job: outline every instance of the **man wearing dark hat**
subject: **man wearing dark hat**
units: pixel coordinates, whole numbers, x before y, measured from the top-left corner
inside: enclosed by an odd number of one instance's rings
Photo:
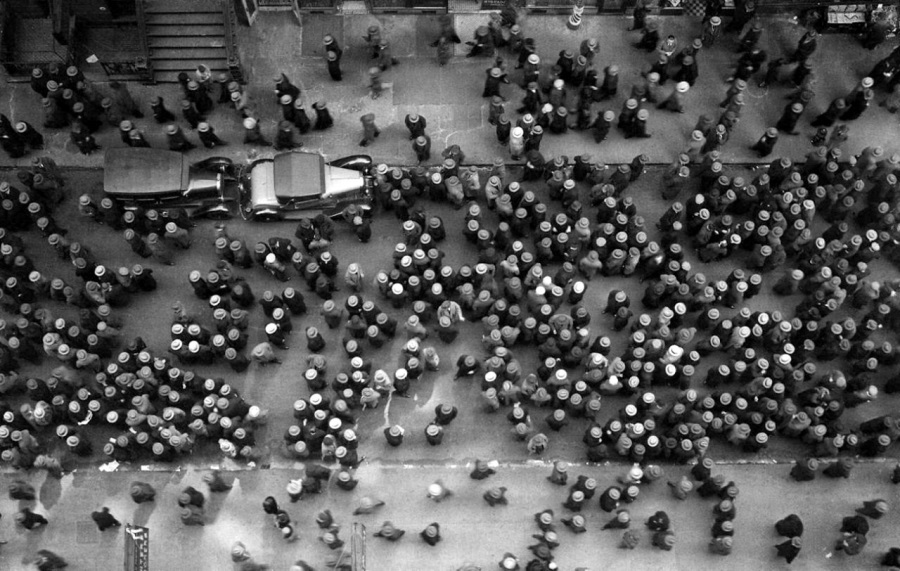
[[[81,123],[74,123],[71,138],[81,153],[87,155],[101,148],[97,143],[93,136]],[[0,136],[0,142],[9,154],[9,150],[6,145],[6,139]],[[24,145],[21,145],[21,152],[18,156],[24,155]]]
[[[465,43],[472,47],[466,57],[468,58],[483,55],[493,56],[494,46],[493,39],[488,26],[480,26],[475,30],[473,42],[472,40]]]
[[[120,527],[121,523],[115,518],[111,514],[108,507],[104,507],[99,511],[92,512],[91,517],[101,532],[112,527]]]
[[[38,527],[49,524],[49,521],[45,517],[35,513],[27,507],[25,507],[15,514],[14,518],[17,523],[28,530],[32,530]]]
[[[392,66],[396,66],[401,62],[392,55],[390,44],[387,39],[382,39],[378,45],[378,66],[383,72]]]
[[[634,46],[645,51],[650,52],[656,49],[660,41],[660,37],[658,29],[659,25],[656,20],[649,21],[644,28],[641,28],[642,36],[639,42]]]
[[[119,107],[124,114],[130,114],[137,118],[143,118],[143,114],[131,95],[126,84],[118,81],[112,81],[107,86],[113,91],[112,96],[113,104]]]
[[[790,538],[802,536],[804,528],[803,523],[799,516],[795,514],[791,514],[775,523],[775,531],[781,536]]]
[[[379,46],[381,42],[381,35],[379,27],[376,25],[372,25],[368,27],[366,35],[362,37],[369,45],[372,51],[371,59],[377,59],[379,56]]]
[[[814,30],[809,30],[801,37],[795,50],[789,61],[791,63],[802,63],[808,60],[817,48],[817,41],[818,33]]]

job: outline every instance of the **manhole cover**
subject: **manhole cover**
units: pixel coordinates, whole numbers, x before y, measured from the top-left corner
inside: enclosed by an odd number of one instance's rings
[[[92,544],[99,543],[100,533],[93,521],[81,521],[76,523],[76,542],[79,544]]]

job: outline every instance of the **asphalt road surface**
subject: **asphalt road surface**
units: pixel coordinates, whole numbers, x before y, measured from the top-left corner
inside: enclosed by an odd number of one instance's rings
[[[628,468],[628,462],[614,460],[603,466],[586,466],[581,438],[587,422],[579,419],[559,432],[550,432],[550,447],[541,457],[529,456],[523,444],[514,438],[504,414],[486,414],[476,379],[453,380],[455,358],[462,353],[483,354],[480,323],[468,323],[457,341],[449,346],[430,338],[443,360],[440,370],[414,383],[409,398],[392,398],[359,415],[360,455],[366,457],[357,474],[362,483],[352,494],[329,487],[326,493],[290,507],[302,539],[287,549],[257,507],[263,496],[273,493],[284,499],[283,487],[298,466],[280,453],[283,432],[292,424],[292,401],[309,395],[303,376],[307,355],[301,329],[313,324],[325,332],[330,373],[344,366],[340,330],[329,330],[319,314],[320,301],[296,275],[285,285],[260,268],[239,271],[258,296],[267,288],[279,293],[287,284],[300,288],[306,298],[310,314],[295,321],[288,351],[279,351],[282,365],[251,369],[241,376],[222,366],[195,368],[199,374],[224,377],[248,399],[268,412],[268,426],[257,436],[267,454],[255,467],[223,460],[215,445],[201,446],[193,456],[175,465],[118,466],[119,473],[109,474],[95,470],[105,460],[98,455],[75,463],[76,471],[57,483],[38,474],[30,477],[41,489],[41,504],[55,523],[41,536],[14,531],[8,517],[0,528],[12,539],[7,553],[24,553],[52,545],[72,557],[75,569],[110,568],[121,560],[121,536],[95,535],[85,514],[105,502],[124,521],[150,525],[155,534],[154,560],[202,568],[224,568],[232,540],[244,540],[261,561],[281,565],[300,557],[320,566],[329,553],[315,538],[314,513],[327,506],[335,512],[347,540],[353,504],[364,494],[384,498],[385,512],[358,518],[371,532],[385,519],[392,519],[410,535],[396,546],[369,540],[370,569],[452,569],[469,560],[490,569],[507,549],[525,559],[532,529],[531,514],[550,506],[561,516],[564,491],[545,482],[551,461],[563,459],[577,463],[573,472],[595,475],[602,489]],[[806,569],[859,568],[875,564],[876,551],[891,546],[888,522],[879,523],[864,560],[830,556],[839,517],[873,494],[897,496],[886,484],[890,465],[877,462],[859,466],[852,482],[828,482],[802,486],[787,481],[788,463],[806,450],[804,446],[777,436],[762,455],[744,455],[720,439],[714,439],[708,454],[721,463],[718,469],[742,487],[741,543],[728,564],[744,570],[771,563],[771,523],[791,510],[809,509],[816,531],[808,554],[793,566]],[[70,194],[56,218],[102,262],[112,267],[140,262],[153,269],[161,287],[153,294],[137,297],[116,313],[123,319],[123,340],[140,334],[155,352],[168,347],[173,302],[179,301],[205,324],[213,322],[207,304],[194,296],[186,277],[193,268],[205,272],[216,265],[212,221],[198,221],[190,250],[177,253],[176,266],[167,267],[137,258],[116,231],[78,216],[75,206],[78,193],[101,197],[101,174],[96,171],[70,171]],[[598,531],[609,516],[592,507],[587,516],[591,534],[566,537],[558,559],[562,568],[668,569],[677,568],[720,569],[726,561],[705,554],[711,504],[695,499],[682,504],[670,498],[660,482],[632,509],[634,521],[645,519],[657,509],[669,509],[679,534],[679,546],[669,554],[650,548],[647,533],[637,552],[618,551],[616,533]],[[342,265],[358,262],[370,281],[380,269],[390,269],[393,246],[402,239],[397,219],[390,213],[376,215],[372,241],[362,246],[348,228],[339,225],[332,251]],[[200,485],[198,469],[224,466],[239,483],[226,497],[216,496],[207,529],[180,530],[171,496],[188,483]],[[611,336],[613,356],[625,350],[626,334],[611,331],[611,318],[601,313],[610,289],[626,289],[637,305],[645,287],[635,278],[594,278],[584,302],[591,312],[591,333]],[[653,169],[628,188],[653,239],[657,238],[655,223],[668,205],[659,195],[661,170]],[[444,218],[449,238],[440,245],[450,266],[471,262],[476,251],[460,235],[464,211],[426,203],[427,212]],[[273,236],[293,237],[295,223],[249,223],[235,219],[227,224],[228,233],[252,244]],[[461,415],[446,429],[442,446],[427,446],[422,433],[438,403],[453,403]],[[26,233],[27,249],[38,268],[75,282],[71,266],[59,263],[35,232]],[[780,310],[790,316],[801,297],[775,297],[769,289],[782,270],[766,275],[761,294],[746,303],[753,310]],[[138,478],[152,480],[166,499],[149,508],[136,509],[127,497],[127,481]],[[896,396],[881,395],[875,401],[846,412],[848,425],[897,410]],[[723,262],[703,265],[687,246],[687,258],[711,280],[722,279],[742,263],[745,253]],[[434,520],[447,524],[445,548],[427,550],[415,534]],[[475,458],[499,461],[500,475],[484,484],[471,481],[465,476]],[[377,351],[366,349],[365,357],[389,371],[398,358],[403,336]],[[489,510],[479,496],[492,484],[510,488],[511,507]],[[446,505],[424,500],[425,486],[440,477],[457,493]],[[380,431],[395,422],[407,428],[407,440],[399,449],[387,446]],[[895,279],[899,271],[884,260],[874,262],[871,279]],[[252,309],[250,345],[264,338],[262,310]],[[615,416],[629,399],[615,397],[603,399],[602,420]],[[513,349],[527,372],[538,366],[535,350]],[[23,375],[47,376],[53,363],[24,367]],[[52,314],[75,319],[73,309],[48,302]],[[667,476],[675,480],[686,468],[667,465]],[[538,410],[532,414],[540,431],[546,411]],[[896,343],[896,332],[880,331],[879,336]],[[98,431],[94,443],[97,450],[108,435]],[[659,390],[658,397],[664,401],[674,396],[671,390]],[[376,290],[368,284],[363,296],[377,298]],[[831,361],[822,370],[842,367],[842,361]],[[111,565],[91,567],[92,556]],[[709,368],[724,362],[721,357],[709,359]],[[342,304],[348,292],[339,291],[335,300]],[[14,504],[4,501],[2,512],[9,513]],[[126,472],[142,469],[156,472],[139,475]],[[387,310],[405,320],[406,311]],[[817,219],[815,230],[821,231],[826,223]],[[538,196],[556,210],[540,189]],[[0,485],[16,476],[6,472]],[[699,369],[697,379],[705,377],[706,366]]]
[[[477,380],[471,378],[454,381],[455,361],[460,354],[484,355],[481,324],[466,323],[457,341],[447,346],[433,335],[426,343],[435,345],[443,361],[439,372],[429,373],[413,385],[409,398],[383,399],[379,408],[358,414],[362,457],[389,463],[443,462],[458,463],[477,458],[519,461],[529,459],[524,445],[514,439],[504,414],[485,414]],[[84,191],[98,199],[103,194],[99,171],[72,171],[70,186],[73,197],[64,203],[57,219],[70,230],[69,239],[81,241],[111,268],[139,262],[154,269],[160,288],[151,295],[135,295],[129,304],[113,311],[123,320],[123,340],[140,335],[154,351],[164,352],[169,345],[173,303],[178,300],[202,323],[213,324],[207,303],[195,297],[187,279],[191,270],[209,271],[217,262],[213,244],[214,222],[201,220],[192,231],[193,245],[189,250],[177,252],[174,267],[143,260],[131,252],[120,233],[77,215],[76,196]],[[320,314],[321,300],[294,274],[288,283],[277,282],[261,266],[235,272],[248,281],[258,298],[266,288],[278,293],[288,284],[303,292],[309,308],[308,315],[295,320],[289,351],[278,351],[283,364],[265,369],[254,365],[241,376],[222,366],[195,368],[203,376],[222,376],[249,400],[268,411],[269,423],[259,441],[269,452],[261,464],[281,465],[284,459],[280,452],[283,432],[293,423],[291,406],[294,400],[310,395],[302,378],[308,354],[302,332],[313,324],[325,335],[329,374],[334,374],[347,364],[341,345],[343,330],[329,330]],[[335,241],[331,249],[343,270],[351,261],[361,264],[368,285],[362,296],[374,299],[402,323],[410,310],[393,311],[370,284],[379,270],[391,268],[393,246],[402,239],[399,222],[390,212],[375,216],[372,242],[360,245],[350,229],[338,223]],[[623,353],[628,332],[613,332],[611,316],[602,314],[610,289],[627,290],[637,316],[643,311],[639,301],[646,286],[636,278],[595,278],[589,284],[584,304],[591,311],[591,335],[604,334],[612,339],[611,357]],[[426,203],[427,212],[443,217],[449,238],[439,246],[446,253],[445,262],[455,267],[473,261],[476,249],[461,238],[464,210],[456,211],[446,205]],[[660,198],[660,169],[652,169],[627,189],[626,194],[634,197],[639,215],[644,216],[651,240],[658,238],[655,224],[668,204]],[[757,461],[794,459],[803,449],[795,442],[775,437],[769,448],[757,458],[733,450],[725,441],[714,439],[709,455],[717,459]],[[550,447],[544,458],[584,459],[582,436],[587,420],[575,420],[558,433],[550,433]],[[296,223],[250,223],[237,219],[226,223],[230,236],[243,238],[249,246],[273,236],[293,238]],[[440,402],[457,405],[461,415],[446,432],[442,446],[426,446],[422,433]],[[771,294],[771,286],[784,269],[765,275],[761,294],[745,303],[752,311],[778,309],[790,317],[801,296],[783,298]],[[36,232],[24,236],[37,267],[72,282],[76,279],[69,264],[60,264]],[[742,267],[743,251],[722,262],[701,264],[690,247],[685,248],[688,260],[711,281],[725,278],[735,267]],[[896,410],[897,397],[882,394],[874,402],[846,411],[849,424]],[[367,346],[363,355],[378,367],[391,371],[406,338],[401,334],[377,352]],[[386,445],[380,431],[389,424],[400,424],[407,429],[406,445],[394,449]],[[249,346],[264,339],[265,318],[258,306],[251,310]],[[201,466],[219,461],[216,446],[203,447],[186,463]],[[699,385],[707,370],[725,361],[724,354],[708,356],[695,375],[695,386],[702,395],[706,389]],[[871,279],[896,278],[899,272],[890,264],[880,260],[873,263]],[[616,415],[629,399],[614,397],[603,399],[602,420]],[[538,366],[535,350],[514,350],[525,372]],[[45,304],[52,312],[68,319],[77,317],[72,308],[51,302]],[[24,375],[46,376],[54,365],[47,359],[41,366],[24,368]],[[547,431],[543,425],[544,410],[532,412],[537,430]],[[840,360],[821,364],[820,372],[842,367]],[[540,190],[537,195],[555,212],[558,207]],[[334,298],[341,305],[349,293],[345,287]],[[894,332],[879,332],[879,336],[896,343]],[[673,393],[663,388],[657,391],[663,402]],[[819,218],[813,230],[821,232],[827,224]],[[106,439],[102,437],[93,442],[97,451]],[[526,189],[535,189],[535,183],[525,183]],[[91,463],[104,461],[99,455]],[[726,317],[731,310],[721,308]]]

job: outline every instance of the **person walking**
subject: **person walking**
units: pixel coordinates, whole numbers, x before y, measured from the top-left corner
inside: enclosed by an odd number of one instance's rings
[[[370,96],[373,100],[379,98],[383,92],[384,88],[381,78],[381,74],[382,70],[378,66],[374,66],[369,69],[369,81],[368,85]]]
[[[431,155],[431,141],[429,137],[423,134],[416,138],[413,142],[412,147],[416,155],[417,161],[420,164],[430,161]]]
[[[330,77],[335,81],[342,81],[342,71],[340,65],[343,51],[332,35],[328,34],[322,39],[325,47],[325,59]]]
[[[258,145],[263,146],[271,146],[271,142],[263,137],[258,121],[254,118],[248,117],[243,120],[244,134],[244,144]]]
[[[380,130],[375,123],[375,115],[371,112],[360,117],[363,130],[363,139],[360,141],[359,146],[367,147],[371,143],[380,135]]]
[[[196,148],[196,145],[188,141],[184,133],[180,127],[173,123],[168,125],[166,131],[169,150],[180,152],[186,152]]]
[[[120,527],[121,523],[111,514],[109,508],[104,506],[101,510],[92,512],[91,517],[101,532],[113,527]]]
[[[777,556],[785,559],[786,563],[791,564],[793,561],[799,554],[803,542],[799,536],[795,536],[775,546],[777,552]]]
[[[749,148],[757,152],[758,157],[762,158],[770,155],[776,144],[778,139],[778,129],[771,127],[766,130],[764,135],[753,145]]]
[[[313,128],[315,130],[323,130],[333,126],[334,122],[327,105],[326,101],[320,100],[313,104],[313,109],[316,114],[316,119]]]
[[[425,135],[425,130],[427,126],[427,122],[425,118],[415,113],[405,115],[404,123],[410,133],[409,140],[414,140],[419,137]]]
[[[217,136],[212,126],[207,122],[200,122],[197,127],[199,139],[204,146],[209,149],[219,146],[224,146],[228,144]]]

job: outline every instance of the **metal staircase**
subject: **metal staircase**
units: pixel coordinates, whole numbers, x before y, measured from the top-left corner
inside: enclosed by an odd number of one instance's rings
[[[144,30],[153,76],[156,82],[176,82],[180,72],[193,73],[199,64],[204,64],[215,73],[223,72],[230,73],[240,82],[240,67],[236,53],[232,28],[234,24],[232,3],[219,0],[136,0],[141,3]]]

